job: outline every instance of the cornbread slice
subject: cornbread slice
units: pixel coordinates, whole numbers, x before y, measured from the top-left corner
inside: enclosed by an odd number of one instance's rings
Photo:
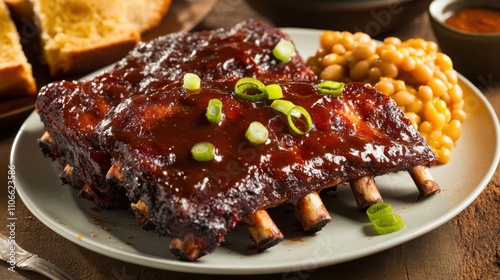
[[[124,4],[127,6],[128,16],[129,19],[139,32],[143,33],[156,26],[160,23],[163,17],[169,9],[171,4],[171,0],[123,0]]]
[[[40,29],[40,34],[43,46],[44,57],[49,67],[50,74],[54,76],[83,73],[97,69],[114,62],[125,56],[140,41],[140,34],[128,18],[126,6],[121,0],[110,0],[106,1],[96,0],[33,0],[33,6],[36,22]]]
[[[128,18],[138,31],[142,33],[158,25],[169,9],[172,3],[172,0],[122,0],[123,3],[126,7]],[[33,8],[30,0],[3,0],[7,5],[14,17],[20,18],[24,17],[30,19],[33,17]]]
[[[10,97],[36,93],[36,85],[32,73],[32,67],[28,62],[21,45],[19,35],[15,26],[10,16],[9,10],[3,1],[0,1],[0,97]]]

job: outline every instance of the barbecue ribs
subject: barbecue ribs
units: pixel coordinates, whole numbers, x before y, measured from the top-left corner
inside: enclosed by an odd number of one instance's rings
[[[87,81],[53,83],[41,89],[36,106],[47,131],[39,141],[43,153],[61,162],[63,181],[78,189],[82,195],[107,208],[131,208],[141,226],[172,238],[169,249],[180,258],[192,261],[212,251],[224,240],[224,236],[239,223],[247,225],[259,252],[280,242],[283,236],[265,210],[286,203],[293,203],[305,232],[316,232],[331,220],[318,194],[322,190],[344,183],[350,184],[359,208],[363,209],[382,200],[373,180],[375,176],[406,170],[410,173],[423,197],[440,190],[425,167],[436,163],[436,159],[429,147],[392,100],[367,85],[355,83],[346,85],[340,97],[320,94],[317,87],[317,78],[297,54],[291,61],[284,63],[273,58],[271,50],[281,38],[289,39],[286,34],[259,21],[249,20],[228,31],[221,30],[175,34],[141,45],[111,70]],[[286,116],[272,108],[269,101],[249,102],[235,97],[233,89],[237,80],[245,76],[255,77],[266,83],[279,83],[283,91],[283,98],[305,108],[309,113],[313,124],[310,131],[303,135],[291,133]],[[263,144],[252,144],[245,139],[245,130],[252,121],[258,121],[268,128],[270,138]],[[195,143],[209,141],[216,147],[216,157],[213,161],[199,162],[191,157],[190,150]],[[218,124],[210,124],[205,117],[207,102],[217,98],[223,103],[223,120]],[[186,72],[197,73],[202,79],[201,89],[193,91],[184,88],[181,79]]]
[[[47,132],[39,141],[45,155],[58,159],[65,168],[61,176],[62,180],[80,191],[80,196],[93,200],[102,207],[110,209],[116,208],[120,209],[129,207],[129,203],[122,189],[106,182],[104,176],[111,165],[109,155],[103,152],[99,145],[94,129],[109,110],[126,98],[141,93],[155,92],[171,82],[180,80],[186,72],[195,73],[205,79],[215,80],[219,79],[226,80],[236,79],[243,76],[284,80],[312,81],[317,78],[298,55],[286,63],[281,63],[272,56],[272,48],[282,39],[290,40],[289,36],[278,29],[256,20],[248,20],[237,25],[229,31],[221,29],[194,33],[178,33],[162,37],[147,43],[143,42],[125,58],[117,63],[111,70],[91,80],[74,82],[67,81],[55,82],[44,87],[40,90],[37,102],[37,109]]]

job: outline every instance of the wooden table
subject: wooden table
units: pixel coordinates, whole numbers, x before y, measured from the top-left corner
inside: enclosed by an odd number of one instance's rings
[[[493,178],[481,195],[464,211],[450,221],[427,234],[401,245],[376,254],[352,261],[318,269],[291,273],[259,276],[259,279],[500,279],[500,172],[498,169]],[[21,246],[64,268],[79,279],[234,279],[234,276],[207,275],[190,274],[160,270],[119,261],[85,249],[63,238],[48,228],[29,212],[19,197],[16,202],[16,209],[18,220],[16,226],[16,239]],[[225,0],[218,3],[212,12],[196,29],[203,29],[230,26],[249,16],[260,17],[242,1]],[[0,197],[0,204],[3,209],[7,208],[7,181],[9,156],[14,138],[25,116],[2,125],[0,139],[0,179],[2,190]],[[420,37],[429,40],[435,40],[430,28],[427,14],[423,14],[408,25],[391,34],[401,38]],[[0,267],[0,279],[44,279],[44,277],[32,272],[18,270],[14,273],[7,271],[8,265],[4,263]],[[481,89],[500,115],[500,87],[485,87]],[[7,222],[7,212],[1,209],[0,216],[3,225]],[[257,276],[237,276],[241,279],[253,279]],[[0,232],[7,233],[7,227],[2,225]],[[498,84],[491,81],[491,86]]]

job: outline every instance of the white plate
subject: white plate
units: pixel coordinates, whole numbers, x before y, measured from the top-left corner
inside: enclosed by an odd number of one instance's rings
[[[35,112],[28,118],[22,127],[14,143],[11,159],[16,168],[18,193],[30,211],[47,226],[70,241],[101,254],[129,262],[162,269],[204,274],[246,274],[281,273],[330,265],[355,259],[387,249],[413,239],[434,229],[454,217],[473,201],[485,187],[496,169],[499,159],[499,127],[497,118],[488,102],[472,84],[460,76],[460,82],[464,89],[464,96],[468,118],[463,127],[463,134],[452,154],[451,163],[430,169],[443,191],[423,201],[416,202],[417,190],[407,172],[378,177],[377,183],[384,199],[392,204],[394,211],[402,216],[407,225],[403,230],[387,235],[375,235],[364,214],[358,212],[349,187],[341,187],[335,192],[330,192],[324,197],[324,201],[332,216],[333,221],[315,236],[303,236],[297,228],[297,222],[293,212],[284,206],[269,211],[285,235],[286,240],[262,254],[257,254],[251,248],[252,242],[244,227],[238,227],[227,235],[227,242],[213,253],[193,263],[178,261],[168,251],[169,240],[142,230],[127,211],[98,211],[92,202],[77,198],[74,190],[67,186],[62,186],[49,159],[43,157],[37,146],[36,139],[43,134],[43,126]],[[317,48],[320,31],[300,29],[285,29],[294,39],[303,58],[313,54]]]

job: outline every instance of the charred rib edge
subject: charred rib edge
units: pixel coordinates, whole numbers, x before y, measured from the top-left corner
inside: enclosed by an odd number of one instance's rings
[[[42,136],[38,139],[39,146],[45,156],[55,159],[57,155],[55,144],[53,139],[48,131],[45,131]]]
[[[314,233],[322,229],[325,225],[332,220],[320,197],[318,192],[314,191],[293,202],[299,220],[305,233]],[[267,211],[262,209],[249,214],[244,221],[253,239],[258,252],[262,252],[284,240],[284,236],[276,225],[272,220]],[[349,182],[352,191],[359,210],[363,211],[373,204],[383,202],[383,200],[372,176],[366,176]],[[200,257],[200,255],[203,250],[196,240],[195,236],[188,235],[181,239],[177,237],[173,238],[170,244],[170,250],[180,258],[193,261]],[[425,166],[417,166],[409,169],[409,172],[419,190],[420,194],[419,198],[427,196],[440,190],[428,170]],[[134,214],[139,224],[145,229],[152,228],[151,223],[148,218],[149,214],[149,210],[147,206],[143,201],[139,201],[131,204],[131,210]],[[121,164],[115,161],[106,175],[107,179],[117,180],[119,182],[124,182],[124,175],[121,171]],[[67,164],[64,170],[65,174],[70,175],[73,168]],[[48,140],[50,136],[45,132],[43,139]],[[85,187],[83,191],[87,191]]]
[[[46,130],[40,139],[40,141],[47,142],[53,145],[53,140],[49,132],[47,131]]]
[[[65,184],[70,184],[72,180],[73,176],[73,172],[74,168],[70,164],[66,164],[60,176],[61,181]]]
[[[106,175],[106,179],[109,180],[115,180],[118,182],[123,183],[125,179],[124,176],[124,175],[121,170],[121,164],[118,162],[114,162],[108,171]]]
[[[154,225],[149,218],[150,215],[148,206],[141,200],[139,200],[135,203],[131,203],[130,208],[130,210],[135,217],[137,222],[142,228],[146,230],[150,230],[154,229]]]
[[[200,257],[204,254],[202,246],[197,241],[195,236],[191,234],[188,234],[181,239],[177,237],[172,238],[169,248],[172,253],[178,257],[182,259],[190,261],[194,261]]]

